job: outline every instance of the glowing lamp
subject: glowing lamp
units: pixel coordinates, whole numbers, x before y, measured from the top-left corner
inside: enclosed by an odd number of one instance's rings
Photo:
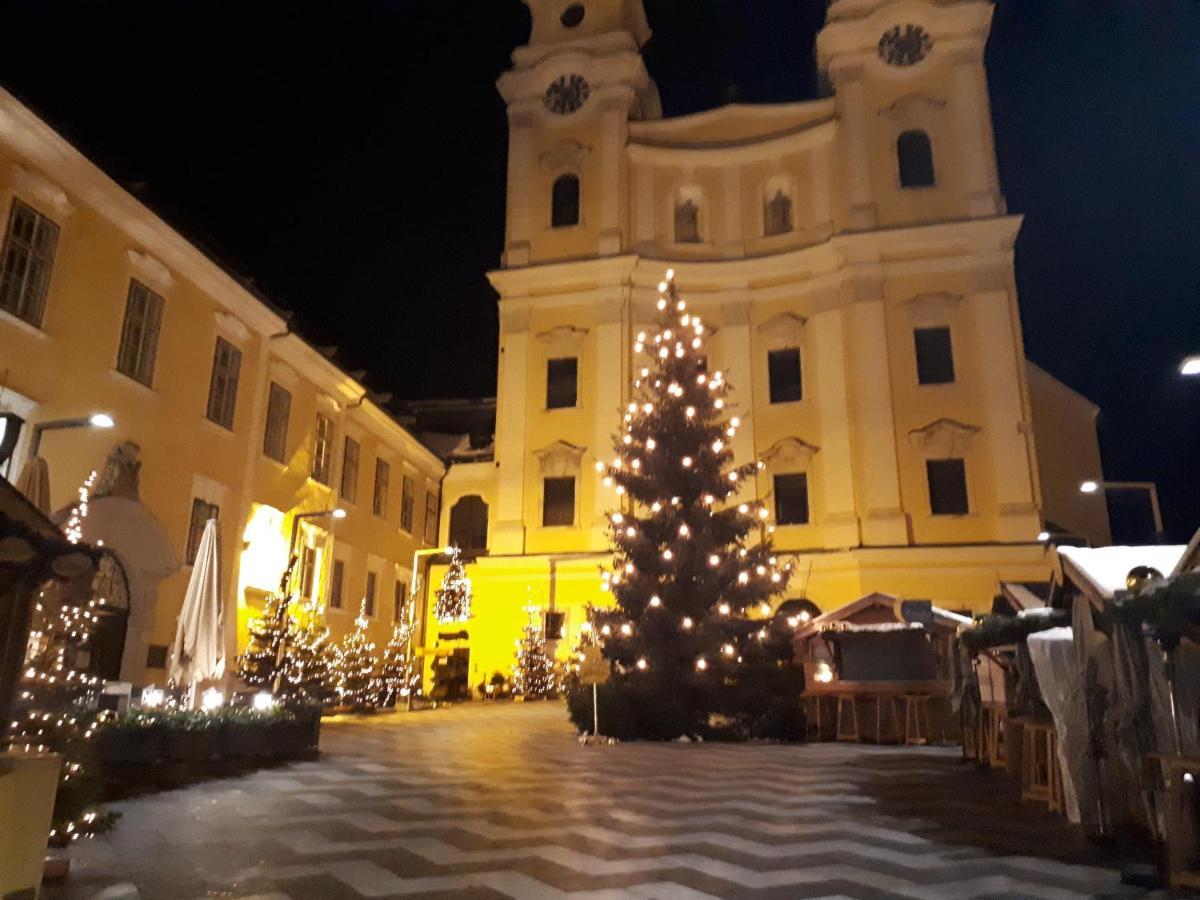
[[[163,704],[164,698],[164,691],[152,684],[143,689],[141,693],[141,705],[146,708],[158,708]]]
[[[269,692],[264,691],[255,694],[252,703],[254,709],[260,711],[267,711],[273,708],[276,702],[274,696]]]
[[[1040,531],[1036,539],[1040,542],[1047,542],[1050,538],[1050,533],[1047,531]]]
[[[202,695],[201,704],[203,709],[208,710],[215,710],[224,705],[225,698],[222,691],[214,687],[206,690]]]
[[[347,518],[347,513],[343,508],[338,508],[333,510],[331,514],[332,518],[340,520]]]
[[[818,662],[815,668],[814,675],[814,680],[820,683],[829,683],[833,681],[834,675],[832,668],[827,662]]]
[[[1200,355],[1194,355],[1188,357],[1183,360],[1180,366],[1180,373],[1185,376],[1200,376]]]
[[[1099,483],[1093,480],[1086,480],[1081,483],[1079,487],[1080,492],[1087,494],[1091,494],[1097,492],[1099,489]]]
[[[109,415],[105,413],[94,413],[88,420],[90,425],[95,428],[110,429],[114,427],[115,423],[113,418]]]

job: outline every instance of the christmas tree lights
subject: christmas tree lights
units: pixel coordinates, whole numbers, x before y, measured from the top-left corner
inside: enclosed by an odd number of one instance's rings
[[[378,704],[380,697],[380,683],[376,673],[379,664],[375,652],[375,645],[367,635],[368,619],[366,612],[366,600],[364,599],[360,608],[360,615],[355,619],[355,629],[347,633],[334,649],[330,666],[330,677],[338,704],[358,710],[371,710]]]
[[[735,464],[732,443],[743,423],[737,416],[725,418],[733,390],[720,371],[708,372],[704,351],[707,327],[676,292],[672,271],[659,287],[657,331],[639,333],[636,338],[634,395],[627,405],[611,462],[595,464],[604,486],[612,488],[621,507],[609,515],[609,532],[615,555],[611,569],[603,573],[603,588],[614,596],[616,608],[596,614],[605,655],[614,662],[617,676],[605,690],[625,693],[642,725],[633,728],[635,736],[662,737],[702,733],[714,718],[734,719],[748,735],[774,702],[794,702],[802,685],[798,671],[790,667],[792,631],[775,622],[750,619],[785,589],[790,571],[771,551],[767,508],[761,501],[739,499],[762,463]],[[652,707],[670,711],[656,719]]]
[[[547,697],[556,691],[556,680],[554,676],[554,661],[547,652],[542,626],[535,621],[536,610],[529,609],[529,621],[524,628],[522,638],[516,640],[516,661],[513,671],[513,695],[531,699],[539,699]]]
[[[435,614],[439,622],[445,624],[464,622],[470,618],[471,602],[471,583],[466,574],[459,548],[454,546],[449,549],[451,560],[449,568],[443,577],[441,585],[436,594]]]
[[[379,677],[380,689],[380,703],[385,706],[393,706],[402,698],[406,698],[420,692],[421,676],[420,666],[415,659],[410,658],[413,633],[411,623],[406,619],[394,624],[391,637],[384,649]]]

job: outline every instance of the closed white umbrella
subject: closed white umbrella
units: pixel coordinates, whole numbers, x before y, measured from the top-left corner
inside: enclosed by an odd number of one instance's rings
[[[219,569],[219,547],[217,521],[211,518],[206,524],[199,546],[179,617],[173,648],[169,675],[180,685],[219,678],[224,674],[225,656],[223,637],[223,604],[221,599]]]
[[[47,462],[38,455],[26,461],[15,487],[38,509],[46,515],[51,514],[49,479]]]

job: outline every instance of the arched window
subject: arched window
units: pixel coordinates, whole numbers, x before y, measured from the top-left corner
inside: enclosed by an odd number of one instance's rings
[[[699,215],[700,217],[700,207],[693,198],[688,197],[676,203],[674,221],[675,242],[680,243],[701,243]]]
[[[552,227],[556,228],[573,226],[579,224],[580,214],[580,181],[577,175],[571,174],[565,174],[555,180],[552,190]]]
[[[486,549],[488,536],[488,506],[479,496],[469,495],[459,499],[450,510],[449,539],[451,544],[457,546],[465,552],[476,554]]]
[[[928,134],[920,129],[902,132],[897,140],[897,153],[901,188],[906,188],[934,186],[936,182],[931,143]]]
[[[792,200],[780,187],[764,203],[764,236],[770,236],[788,233],[793,230],[792,215]]]

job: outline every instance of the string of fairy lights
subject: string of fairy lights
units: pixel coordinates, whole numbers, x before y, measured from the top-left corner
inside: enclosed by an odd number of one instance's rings
[[[646,485],[650,468],[662,472],[660,441],[668,439],[662,428],[673,425],[681,432],[713,421],[717,435],[707,444],[678,457],[675,463],[683,473],[733,462],[731,445],[743,424],[741,418],[733,415],[725,422],[716,421],[727,412],[730,386],[721,370],[709,373],[701,362],[708,330],[704,322],[676,292],[672,269],[658,286],[657,308],[661,318],[657,331],[639,331],[633,345],[635,359],[642,358],[634,383],[635,395],[623,413],[623,432],[616,443],[618,454],[608,463],[598,460],[595,465],[604,487],[613,489],[625,508],[611,512],[607,518],[617,551],[611,569],[602,572],[602,591],[619,595],[625,585],[642,576],[667,583],[677,574],[675,567],[698,526],[694,518],[698,507],[710,522],[717,516],[727,515],[733,501],[738,515],[752,518],[764,532],[758,547],[738,546],[736,571],[728,591],[735,602],[740,589],[746,597],[783,590],[793,566],[774,555],[762,556],[769,535],[774,532],[768,507],[760,500],[735,502],[746,482],[765,466],[761,461],[734,467],[714,486],[695,499],[673,496],[642,503],[629,497],[629,485]],[[643,528],[652,525],[661,531],[662,517],[673,515],[685,521],[671,522],[672,533],[655,535],[657,557],[641,572],[632,552]],[[764,601],[732,604],[724,599],[712,609],[717,619],[730,619],[753,610],[769,617],[772,606]],[[632,638],[637,623],[628,620],[599,625],[600,638]],[[646,610],[663,615],[669,614],[660,592],[653,593],[645,604]],[[694,632],[699,626],[692,616],[682,615],[675,621],[680,632]],[[741,663],[742,655],[730,640],[721,645],[720,655]],[[713,552],[706,561],[714,573],[723,571],[728,558]],[[633,661],[633,671],[649,672],[651,662],[644,654]],[[708,672],[712,662],[703,654],[693,660],[696,672]],[[766,627],[752,633],[760,641],[769,637]],[[683,403],[681,420],[669,420]],[[683,363],[697,360],[690,369]]]

